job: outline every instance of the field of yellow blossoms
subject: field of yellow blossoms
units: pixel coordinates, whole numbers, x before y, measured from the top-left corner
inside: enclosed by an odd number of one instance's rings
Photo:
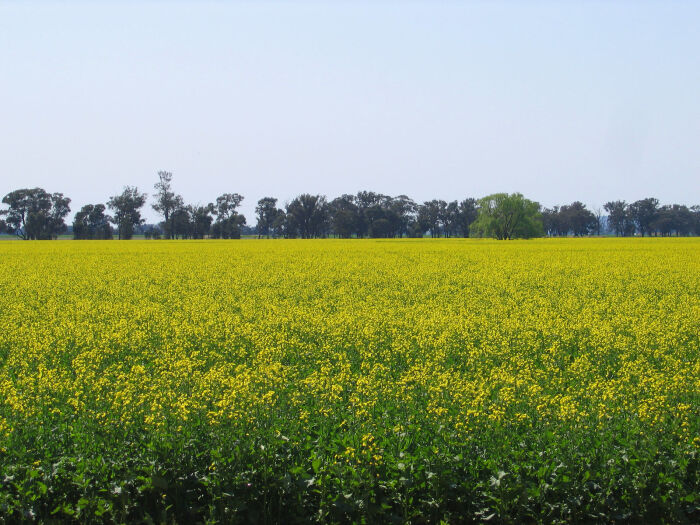
[[[0,523],[27,521],[194,523],[394,522],[429,523],[700,522],[700,239],[567,239],[500,242],[484,240],[321,240],[0,242]]]

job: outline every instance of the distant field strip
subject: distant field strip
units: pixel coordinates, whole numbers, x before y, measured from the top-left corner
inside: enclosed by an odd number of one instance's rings
[[[550,239],[503,242],[483,240],[152,241],[0,242],[0,480],[0,515],[9,520],[44,516],[81,521],[165,520],[274,521],[477,521],[666,520],[699,520],[700,392],[700,239],[653,239]]]

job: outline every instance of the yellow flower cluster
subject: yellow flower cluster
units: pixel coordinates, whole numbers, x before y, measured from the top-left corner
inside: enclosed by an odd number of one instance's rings
[[[380,438],[390,433],[397,442],[411,425],[467,438],[471,433],[495,426],[525,426],[554,421],[579,426],[604,426],[612,417],[634,418],[649,428],[676,433],[689,444],[697,442],[700,410],[700,239],[567,239],[504,242],[463,240],[106,242],[0,243],[0,445],[27,421],[89,421],[112,428],[178,432],[187,426],[250,433],[273,427],[286,436],[292,427],[322,425],[358,436],[338,457],[363,456],[375,465],[385,454]]]

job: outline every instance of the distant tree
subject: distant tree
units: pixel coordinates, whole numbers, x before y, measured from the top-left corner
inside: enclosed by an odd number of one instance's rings
[[[398,228],[399,218],[394,211],[390,209],[389,205],[391,200],[390,196],[379,194],[374,194],[379,198],[372,204],[364,209],[364,216],[365,222],[368,226],[367,235],[373,238],[380,238],[393,237],[395,228]]]
[[[286,213],[288,233],[291,237],[297,235],[305,239],[309,238],[322,237],[326,234],[329,229],[328,216],[328,208],[325,196],[318,195],[302,194],[291,201],[286,207]]]
[[[561,221],[559,213],[559,207],[555,206],[552,208],[546,208],[542,209],[541,213],[542,217],[543,229],[546,235],[552,236],[556,235],[560,235],[560,223]]]
[[[99,204],[93,205],[89,204],[82,207],[80,211],[75,214],[73,225],[73,232],[74,238],[79,240],[96,239],[112,239],[113,237],[109,216],[104,214],[106,208],[104,204]]]
[[[287,220],[285,211],[281,209],[277,209],[275,217],[272,222],[271,226],[272,236],[275,237],[288,237],[286,229],[287,225]]]
[[[498,193],[480,199],[480,206],[478,218],[472,226],[480,235],[493,237],[500,240],[516,238],[528,238],[541,236],[543,232],[542,222],[539,203],[529,200],[519,193],[508,194],[504,193]]]
[[[1,212],[6,218],[7,226],[10,232],[15,234],[23,240],[37,239],[41,232],[40,222],[47,223],[51,205],[50,194],[41,188],[35,188],[31,189],[18,189],[7,194],[2,200],[4,204],[8,205],[8,209]]]
[[[161,238],[161,230],[156,226],[148,226],[144,231],[144,235],[145,239],[152,239],[156,240]]]
[[[383,217],[382,207],[387,200],[389,196],[370,191],[361,191],[357,193],[354,201],[358,209],[358,220],[356,230],[358,238],[366,237],[370,232],[373,221]]]
[[[575,236],[582,236],[590,234],[595,228],[596,221],[595,216],[591,211],[587,209],[585,205],[579,201],[576,201],[571,204],[562,206],[559,210],[560,218],[567,226],[567,234],[570,230]]]
[[[173,209],[170,214],[170,219],[169,223],[163,223],[164,230],[168,233],[168,238],[173,239],[187,239],[192,237],[192,224],[191,207],[184,204]]]
[[[420,225],[420,231],[425,232],[430,231],[432,237],[439,237],[440,235],[441,222],[446,208],[446,202],[439,200],[425,201],[419,208],[417,220]]]
[[[670,206],[662,206],[657,209],[654,220],[651,222],[650,227],[651,231],[655,232],[663,236],[668,236],[674,231],[674,215]]]
[[[177,228],[173,216],[175,211],[179,211],[181,221],[184,204],[183,198],[172,191],[172,173],[165,171],[158,171],[159,180],[154,186],[156,192],[154,196],[156,201],[152,206],[153,209],[164,217],[164,229],[166,237],[171,239],[175,238]]]
[[[264,197],[258,201],[255,211],[257,215],[257,226],[258,237],[264,235],[269,238],[271,233],[272,227],[278,211],[276,204],[277,204],[277,199],[272,197]]]
[[[394,228],[398,227],[399,218],[394,211],[390,209],[389,205],[391,201],[391,197],[385,195],[368,192],[370,194],[375,196],[376,200],[370,205],[365,207],[363,213],[365,222],[368,226],[367,235],[373,238],[379,238],[394,237]]]
[[[355,195],[344,194],[330,202],[327,206],[329,231],[343,238],[350,238],[353,234],[360,238],[367,236],[378,238],[386,238],[401,237],[407,234],[411,223],[415,221],[417,207],[415,202],[404,194],[394,197],[369,191],[362,191]]]
[[[118,236],[120,240],[132,239],[135,227],[145,222],[141,217],[141,208],[145,205],[147,194],[139,192],[137,187],[126,186],[120,195],[112,196],[107,203],[108,208],[113,211],[112,222],[117,226]]]
[[[608,215],[607,222],[611,230],[614,231],[617,236],[626,236],[634,234],[634,223],[629,213],[628,204],[624,201],[611,201],[604,204],[604,208]]]
[[[685,205],[674,204],[670,206],[670,210],[673,220],[672,225],[676,235],[680,235],[685,236],[690,234],[694,228],[694,221],[693,212]]]
[[[8,209],[0,211],[1,215],[6,216],[5,221],[7,230],[25,240],[35,240],[56,239],[58,235],[66,230],[64,219],[70,211],[70,200],[61,193],[50,194],[41,188],[15,190],[3,198],[2,202],[7,205]]]
[[[240,239],[242,226],[246,224],[246,220],[244,216],[238,213],[237,209],[245,198],[237,193],[225,193],[217,198],[213,206],[213,214],[217,217],[212,229],[212,234],[214,238],[232,239]]]
[[[602,218],[598,217],[579,201],[576,201],[569,205],[555,206],[550,209],[546,208],[541,211],[544,232],[548,235],[565,236],[571,233],[575,236],[581,236],[590,234],[600,230]]]
[[[225,220],[217,220],[212,227],[212,237],[219,239],[240,239],[243,226],[246,224],[246,217],[240,214],[236,214]]]
[[[332,231],[341,238],[348,238],[352,237],[353,233],[357,233],[361,219],[360,216],[360,211],[358,207],[355,203],[355,196],[347,194],[345,194],[330,201],[328,206]]]
[[[232,217],[237,214],[237,209],[241,204],[245,197],[237,193],[225,193],[218,197],[214,205],[214,213],[217,217],[217,220],[224,221]]]
[[[213,219],[212,214],[215,206],[211,203],[205,206],[197,205],[188,207],[188,210],[191,223],[191,235],[193,239],[204,239],[210,232]]]
[[[692,215],[691,222],[691,227],[690,232],[696,235],[700,235],[700,205],[693,205],[690,209]]]
[[[458,235],[460,219],[459,206],[457,200],[448,202],[442,212],[442,222],[444,235],[448,238]]]
[[[668,236],[674,234],[677,236],[682,235],[688,235],[693,229],[693,213],[688,207],[683,205],[674,204],[672,205],[665,205],[658,208],[655,218],[650,225],[652,230],[664,236]]]
[[[394,231],[395,236],[402,237],[409,234],[409,229],[412,223],[415,222],[418,208],[417,204],[412,199],[405,195],[400,195],[390,200],[388,204],[389,208],[393,215]]]
[[[423,222],[418,218],[410,224],[408,228],[408,238],[419,238],[423,237],[427,230]]]
[[[594,214],[595,222],[593,229],[593,233],[599,237],[603,231],[604,222],[604,218],[602,210],[599,206],[593,213]]]
[[[64,233],[67,228],[64,221],[66,216],[70,213],[70,205],[71,199],[65,196],[61,193],[53,193],[51,196],[51,209],[49,214],[48,229],[46,232],[46,238],[57,238],[59,234]]]
[[[645,199],[639,200],[629,205],[629,215],[634,222],[638,230],[642,236],[651,235],[653,231],[653,223],[657,217],[659,201],[654,198],[647,198]]]
[[[478,210],[479,204],[477,199],[471,198],[467,198],[459,203],[459,219],[457,227],[458,234],[464,237],[470,237],[470,226],[476,221],[478,214]]]
[[[437,237],[440,237],[441,234],[445,234],[446,224],[447,220],[447,202],[441,199],[437,199],[439,200],[430,201],[436,203],[437,207],[437,215],[438,221],[436,225],[437,227],[436,229]],[[431,234],[432,236],[432,229]]]
[[[370,232],[370,237],[375,238],[390,238],[394,236],[394,226],[392,223],[392,221],[384,217],[379,218],[374,220],[371,227]]]

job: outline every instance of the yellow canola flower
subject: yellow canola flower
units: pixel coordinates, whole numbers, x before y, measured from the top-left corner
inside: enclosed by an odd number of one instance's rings
[[[153,433],[202,429],[250,434],[275,428],[283,435],[327,424],[358,439],[338,454],[347,457],[362,453],[374,464],[386,457],[377,444],[384,435],[405,436],[418,426],[461,439],[491,428],[551,423],[603,429],[611,418],[636,421],[648,432],[669,431],[697,447],[700,430],[700,239],[569,239],[499,242],[484,240],[401,240],[259,241],[0,242],[0,290],[0,446],[28,422],[66,420],[127,431],[133,428]]]

